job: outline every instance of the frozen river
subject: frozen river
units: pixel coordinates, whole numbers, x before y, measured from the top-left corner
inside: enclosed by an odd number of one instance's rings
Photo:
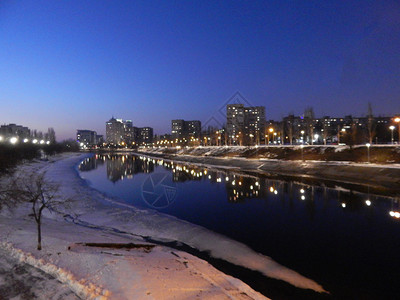
[[[259,253],[270,257],[281,264],[318,282],[336,298],[381,299],[397,296],[397,279],[400,275],[400,240],[399,198],[379,195],[365,188],[319,181],[301,180],[278,176],[263,176],[202,167],[128,155],[97,155],[84,160],[79,167],[81,176],[90,182],[92,187],[122,202],[139,208],[154,209],[198,225],[242,243]],[[308,297],[307,293],[299,294],[279,281],[270,279],[260,273],[213,258],[200,251],[195,254],[207,259],[223,271],[241,279],[257,290],[272,298],[290,298],[294,295]]]

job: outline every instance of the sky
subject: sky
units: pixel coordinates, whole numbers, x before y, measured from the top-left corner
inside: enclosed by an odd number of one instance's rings
[[[392,115],[400,112],[400,1],[345,0],[341,1],[121,1],[84,0],[74,1],[21,1],[0,0],[0,124],[16,123],[47,132],[47,127],[54,127],[58,140],[76,137],[76,129],[90,129],[105,134],[105,122],[113,117],[132,120],[137,127],[151,126],[157,134],[170,133],[172,119],[200,120],[204,123],[215,116],[237,91],[252,105],[266,106],[266,118],[278,120],[290,113],[302,115],[306,107],[313,107],[316,116],[366,115],[369,101],[375,115]]]

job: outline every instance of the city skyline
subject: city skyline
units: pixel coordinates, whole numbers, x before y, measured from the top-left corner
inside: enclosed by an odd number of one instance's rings
[[[16,123],[45,132],[49,127],[54,127],[58,140],[75,137],[76,129],[89,129],[105,135],[104,122],[114,115],[124,119],[132,119],[138,127],[151,126],[157,135],[170,132],[171,120],[178,119],[207,121],[238,90],[253,106],[266,106],[266,119],[280,120],[290,113],[301,115],[307,107],[313,106],[316,116],[365,116],[370,101],[375,115],[393,115],[400,112],[400,56],[397,51],[400,47],[400,5],[394,1],[371,2],[357,1],[322,3],[315,1],[305,3],[225,2],[216,3],[194,2],[177,3],[169,2],[136,3],[128,1],[116,4],[96,1],[69,3],[22,1],[17,3],[5,2],[0,5],[0,37],[4,47],[0,47],[0,76],[1,124]]]

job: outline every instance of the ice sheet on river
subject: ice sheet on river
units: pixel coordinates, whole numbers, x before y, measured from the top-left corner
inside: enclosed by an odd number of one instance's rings
[[[134,235],[150,237],[155,240],[170,241],[175,241],[183,243],[198,250],[208,252],[212,257],[224,260],[233,264],[257,271],[271,278],[282,280],[300,288],[310,289],[320,292],[324,292],[323,287],[314,281],[305,277],[294,271],[279,264],[269,257],[259,254],[243,244],[199,226],[156,211],[139,209],[116,201],[89,187],[85,180],[79,177],[75,166],[85,156],[76,156],[56,162],[48,167],[47,174],[52,180],[62,183],[62,192],[66,195],[74,196],[79,199],[73,206],[74,215],[69,213],[75,222],[98,227],[102,230],[120,231]]]

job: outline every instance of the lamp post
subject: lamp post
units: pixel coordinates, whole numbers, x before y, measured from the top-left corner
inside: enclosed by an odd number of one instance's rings
[[[393,132],[395,128],[396,127],[392,125],[388,128],[391,130],[391,142],[392,146],[394,143],[394,139]]]
[[[253,134],[249,134],[251,147],[253,144],[253,139],[254,135]]]
[[[270,133],[273,134],[274,130],[273,128],[269,128],[268,132],[269,130],[268,137],[268,145],[270,142]]]
[[[303,151],[304,145],[304,130],[302,130],[301,133],[302,137],[301,152],[301,157],[302,161],[304,161],[304,157],[303,153],[304,149]]]
[[[370,148],[371,144],[370,143],[366,143],[367,151],[368,163],[370,163]]]
[[[399,131],[398,129],[399,133],[398,131],[399,139],[399,145],[400,143],[400,117],[396,117],[394,120],[397,124],[398,122]]]
[[[315,134],[314,137],[316,143],[318,143],[319,137],[319,135],[317,134]]]

